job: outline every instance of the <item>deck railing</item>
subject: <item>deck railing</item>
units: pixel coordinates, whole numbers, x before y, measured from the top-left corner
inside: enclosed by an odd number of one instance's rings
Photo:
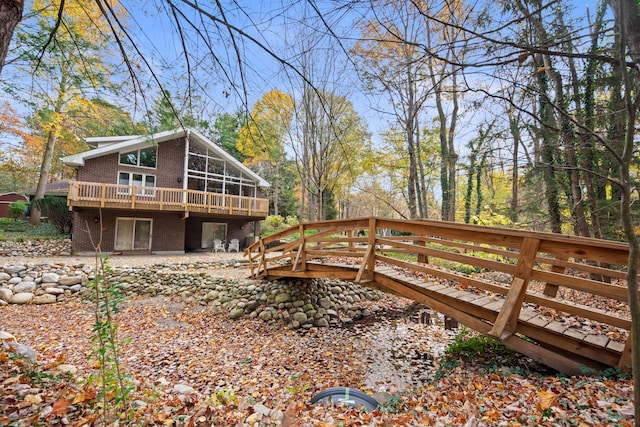
[[[300,277],[341,277],[339,272],[317,265],[327,259],[357,267],[357,274],[346,272],[342,278],[375,286],[377,269],[392,266],[396,269],[447,283],[459,283],[459,289],[469,289],[492,300],[499,295],[500,313],[491,322],[489,335],[504,339],[516,333],[539,339],[538,332],[519,325],[523,312],[537,306],[536,314],[545,313],[553,320],[545,327],[570,332],[571,321],[586,330],[573,333],[588,344],[597,344],[610,350],[613,356],[599,354],[593,357],[606,365],[628,366],[631,340],[626,339],[632,325],[628,308],[628,291],[625,278],[629,254],[628,246],[617,242],[571,236],[478,226],[430,220],[397,220],[378,218],[360,218],[303,224],[259,240],[245,250],[253,277],[275,276]],[[599,325],[608,325],[600,335],[589,334],[587,330],[599,330]],[[414,295],[404,289],[395,288],[404,296]],[[557,347],[569,347],[558,338]]]
[[[194,212],[227,215],[236,215],[256,217],[265,217],[268,213],[268,203],[267,199],[172,188],[132,186],[89,182],[72,181],[69,186],[68,205],[74,207],[93,207],[102,208]]]

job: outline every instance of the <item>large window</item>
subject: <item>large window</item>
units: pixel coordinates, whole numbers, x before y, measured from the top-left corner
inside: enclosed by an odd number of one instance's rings
[[[144,188],[136,188],[136,195],[147,196],[153,196],[154,192],[153,187],[155,187],[155,176],[130,172],[119,172],[118,184],[125,186],[146,187]],[[130,194],[130,188],[119,188],[118,193],[121,194]]]
[[[214,241],[217,240],[224,242],[226,238],[227,228],[227,224],[223,223],[204,222],[202,225],[202,230],[201,247],[210,249],[214,247]]]
[[[202,146],[193,143],[189,145],[188,168],[188,183],[187,188],[191,189],[216,193],[242,196],[255,197],[256,193],[256,184],[255,180],[239,169],[231,162],[219,157],[218,154]]]
[[[119,163],[123,165],[139,166],[143,167],[156,168],[157,152],[156,147],[150,147],[130,152],[120,153],[119,159]]]

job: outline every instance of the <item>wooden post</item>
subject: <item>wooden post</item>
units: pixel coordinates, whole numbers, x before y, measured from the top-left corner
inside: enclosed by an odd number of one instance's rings
[[[426,254],[421,254],[419,253],[417,257],[417,262],[426,264],[429,262],[428,257]],[[413,242],[416,246],[426,247],[426,242],[423,240],[418,240]]]
[[[540,239],[530,238],[523,238],[520,250],[520,254],[515,269],[512,282],[504,303],[489,334],[501,339],[505,330],[512,331],[515,329],[528,284],[533,268],[540,242]]]
[[[268,271],[267,267],[266,250],[263,239],[260,239],[259,250],[261,254],[261,258],[260,263],[261,263],[264,274],[267,275],[267,271]]]
[[[559,289],[559,286],[554,284],[549,283],[545,283],[545,286],[543,292],[546,295],[552,297],[556,297],[557,293]],[[560,266],[554,264],[551,269],[551,272],[564,274],[566,271],[566,267]],[[568,256],[561,254],[557,254],[555,257],[556,259],[564,261],[568,260]]]
[[[136,191],[134,186],[132,186],[130,187],[131,191],[131,209],[135,209],[136,199]]]
[[[374,217],[369,219],[369,223],[368,244],[370,248],[368,258],[362,261],[367,263],[367,267],[369,271],[370,276],[373,277],[375,266],[375,258],[376,250],[375,252],[376,238],[376,218]]]
[[[630,330],[629,335],[625,344],[625,346],[618,363],[618,367],[624,372],[631,372],[632,362],[632,335]]]
[[[105,203],[106,195],[106,184],[104,183],[102,183],[101,188],[101,207],[104,207]]]
[[[301,271],[307,271],[306,256],[306,250],[305,229],[304,224],[299,224],[299,232],[300,236],[299,237],[300,245],[298,249],[298,253],[296,259],[296,265],[299,261],[301,265]]]

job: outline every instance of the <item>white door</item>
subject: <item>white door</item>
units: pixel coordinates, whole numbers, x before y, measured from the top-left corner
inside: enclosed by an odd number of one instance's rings
[[[118,218],[116,224],[116,236],[114,248],[116,250],[149,250],[151,246],[151,219],[125,218]]]
[[[216,238],[224,242],[226,238],[226,224],[222,223],[204,222],[202,225],[202,229],[201,248],[206,249],[214,248],[212,247],[214,246],[213,242]]]

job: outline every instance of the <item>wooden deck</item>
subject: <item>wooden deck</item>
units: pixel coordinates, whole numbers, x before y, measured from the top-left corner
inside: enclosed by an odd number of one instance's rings
[[[169,211],[202,213],[229,216],[240,216],[260,218],[267,217],[269,200],[267,199],[230,195],[200,191],[171,188],[133,186],[86,182],[72,181],[69,186],[68,203],[69,207],[86,207],[116,209],[130,209],[160,211]]]
[[[628,250],[626,245],[609,241],[425,220],[405,221],[375,218],[303,224],[257,242],[246,250],[253,277],[339,278],[412,299],[455,319],[459,322],[549,366],[570,375],[612,366],[629,367],[630,355],[628,297],[625,279]]]

